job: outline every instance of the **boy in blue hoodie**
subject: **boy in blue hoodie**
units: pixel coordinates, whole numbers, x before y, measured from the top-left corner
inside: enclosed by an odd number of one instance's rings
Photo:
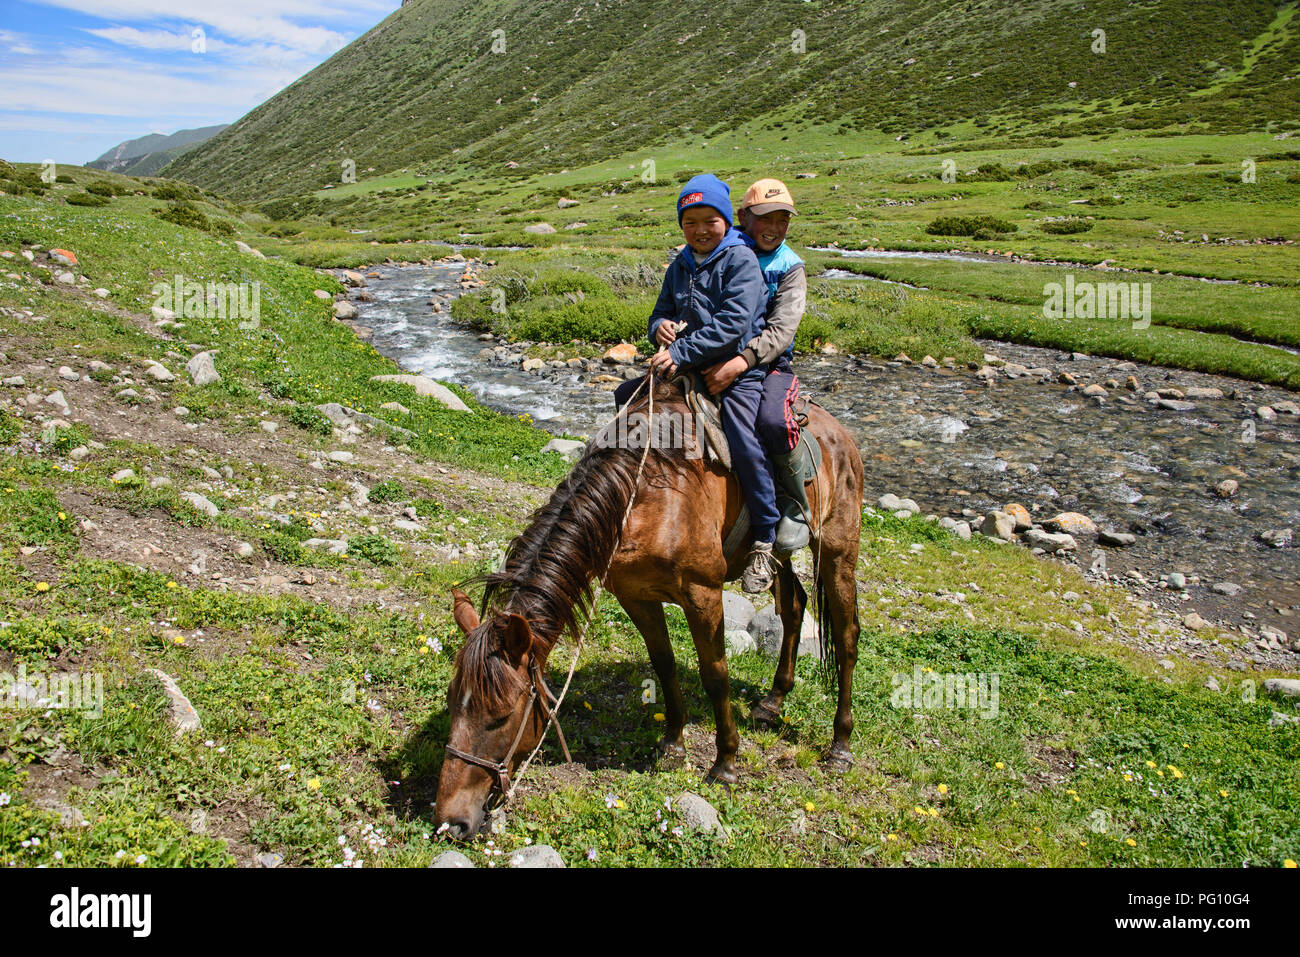
[[[669,267],[648,325],[651,342],[667,347],[651,358],[650,370],[663,379],[686,367],[702,370],[736,355],[764,329],[768,290],[754,252],[733,225],[729,186],[712,174],[700,174],[686,183],[677,202],[678,219],[687,245]],[[780,515],[776,506],[775,486],[771,465],[756,431],[759,405],[763,397],[765,369],[757,366],[739,375],[719,396],[722,424],[730,445],[732,464],[748,506],[754,541],[742,578],[742,588],[751,594],[769,590],[773,579],[772,551]]]

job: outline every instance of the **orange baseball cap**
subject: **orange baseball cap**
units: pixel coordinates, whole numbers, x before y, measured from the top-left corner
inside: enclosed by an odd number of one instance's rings
[[[777,210],[784,210],[796,215],[793,197],[784,183],[776,179],[762,179],[751,185],[745,194],[739,208],[750,210],[754,215],[761,216]]]

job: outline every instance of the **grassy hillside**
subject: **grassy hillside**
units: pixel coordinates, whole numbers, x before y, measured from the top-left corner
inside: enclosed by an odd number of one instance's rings
[[[1237,0],[1230,11],[1193,0],[997,2],[993,0],[887,0],[878,4],[750,0],[701,6],[664,1],[592,4],[563,0],[415,0],[219,136],[173,162],[167,174],[244,197],[290,196],[339,182],[343,160],[354,160],[358,172],[505,172],[515,162],[519,174],[577,166],[671,142],[688,142],[703,165],[716,165],[718,134],[745,124],[773,127],[796,145],[813,125],[824,125],[850,157],[872,136],[930,146],[960,141],[988,147],[1045,144],[1050,137],[1126,129],[1194,131],[1278,130],[1292,128],[1300,81],[1293,74],[1300,42],[1292,4]],[[1106,31],[1103,53],[1094,30]]]

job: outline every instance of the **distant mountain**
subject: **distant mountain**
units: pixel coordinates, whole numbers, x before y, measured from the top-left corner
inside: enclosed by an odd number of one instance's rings
[[[125,141],[105,153],[97,159],[85,165],[89,167],[134,176],[150,176],[186,151],[226,130],[230,124],[220,124],[207,127],[180,131],[171,135],[151,134],[136,139]]]
[[[796,153],[800,130],[817,123],[842,137],[847,152],[859,136],[881,135],[925,145],[997,136],[1111,134],[1121,129],[1193,133],[1288,128],[1300,98],[1300,19],[1295,2],[1238,0],[1222,5],[1196,0],[739,0],[704,5],[670,0],[410,0],[375,27],[213,139],[175,160],[167,174],[245,199],[300,195],[337,181],[346,160],[359,169],[503,173],[509,162],[528,172],[578,166],[663,143],[706,140],[711,132],[755,121],[786,132]]]

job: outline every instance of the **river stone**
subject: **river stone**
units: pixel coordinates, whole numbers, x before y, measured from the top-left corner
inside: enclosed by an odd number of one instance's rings
[[[1104,397],[1108,395],[1108,391],[1104,386],[1096,384],[1091,384],[1084,389],[1083,393],[1088,396],[1095,396]]]
[[[971,529],[969,524],[964,521],[960,521],[947,517],[941,517],[939,521],[940,526],[952,532],[960,538],[967,541],[971,536]]]
[[[1293,531],[1290,527],[1281,529],[1273,529],[1262,532],[1259,536],[1260,540],[1275,548],[1282,548],[1287,547],[1291,544],[1293,537]]]
[[[1197,612],[1192,612],[1183,619],[1184,626],[1190,630],[1195,631],[1199,631],[1209,626],[1208,623]]]
[[[1031,527],[1033,523],[1032,518],[1028,510],[1022,505],[1018,503],[1007,503],[1002,510],[1014,520],[1014,531],[1019,532],[1024,531]]]
[[[513,868],[565,868],[565,863],[557,851],[549,845],[532,845],[518,849],[509,856],[509,866]]]
[[[220,382],[221,378],[215,367],[212,351],[203,351],[194,356],[186,363],[186,370],[195,386],[199,387]]]
[[[211,517],[215,517],[219,515],[219,508],[203,495],[197,492],[191,491],[185,491],[180,494],[180,498],[192,506],[197,510]]]
[[[1276,412],[1300,416],[1300,405],[1293,401],[1287,400],[1283,401],[1275,402],[1272,407]]]
[[[1217,484],[1215,491],[1219,498],[1227,499],[1233,497],[1237,492],[1239,488],[1239,483],[1233,479],[1226,479]]]
[[[726,630],[746,630],[757,612],[753,603],[742,595],[729,591],[724,591],[722,599],[725,626]]]
[[[607,350],[602,357],[603,362],[614,364],[624,364],[633,362],[638,357],[638,349],[630,343],[620,343]]]
[[[364,276],[357,272],[353,271],[343,271],[342,278],[345,285],[359,288],[367,286],[367,282]]]
[[[1048,552],[1054,553],[1058,551],[1074,551],[1077,547],[1077,543],[1073,536],[1067,533],[1054,534],[1035,528],[1031,528],[1023,536],[1025,542],[1028,546],[1042,548]]]
[[[1010,378],[1019,378],[1028,375],[1029,371],[1028,367],[1018,363],[1008,362],[1003,365],[1003,372]]]
[[[1170,588],[1180,591],[1185,591],[1187,583],[1185,575],[1178,572],[1170,572],[1167,577],[1167,582]]]
[[[583,452],[586,448],[585,443],[575,440],[561,439],[557,438],[550,441],[540,450],[544,452],[557,452],[571,461],[575,462],[582,457]]]
[[[359,315],[359,310],[354,304],[346,300],[340,300],[334,304],[334,317],[339,320],[348,321],[357,319]]]
[[[981,531],[987,536],[1011,542],[1014,538],[1015,521],[1013,517],[1002,511],[995,510],[988,513],[984,519]]]
[[[327,290],[317,289],[313,290],[313,294],[316,298],[325,301],[330,300],[334,297]]]
[[[1272,421],[1276,419],[1276,414],[1273,408],[1266,406],[1261,406],[1256,409],[1256,416],[1263,421]]]
[[[545,361],[539,358],[531,357],[529,358],[524,358],[521,363],[521,371],[526,372],[539,371],[545,367]]]
[[[878,499],[878,506],[881,510],[891,512],[897,511],[901,506],[901,500],[895,495],[891,493],[887,493]]]
[[[1135,392],[1141,388],[1137,378],[1131,375],[1125,379],[1125,388],[1130,391]]]
[[[693,792],[682,792],[675,797],[674,803],[686,828],[707,833],[724,833],[716,809],[704,798]]]
[[[556,229],[548,223],[543,222],[532,224],[524,227],[524,232],[532,234],[539,234],[543,235],[556,233]]]
[[[1058,382],[1068,385],[1075,385],[1078,381],[1075,376],[1067,372],[1060,372],[1057,377]]]
[[[473,868],[474,866],[470,859],[460,852],[453,850],[448,850],[433,860],[428,867],[433,868]]]
[[[1217,388],[1207,387],[1198,387],[1194,386],[1185,389],[1185,398],[1190,399],[1222,399],[1224,395],[1223,391]]]
[[[1050,531],[1062,532],[1073,535],[1097,535],[1097,525],[1088,517],[1078,512],[1063,512],[1045,521],[1042,525]]]
[[[1172,411],[1184,412],[1196,410],[1196,404],[1188,401],[1173,399],[1159,399],[1156,404],[1160,407]]]
[[[1225,595],[1229,597],[1235,597],[1243,590],[1242,586],[1231,582],[1218,582],[1211,585],[1211,590],[1216,593]]]
[[[455,411],[470,411],[463,401],[444,385],[421,375],[399,374],[373,376],[370,381],[392,382],[410,386],[416,391],[417,395],[434,398],[446,407]]]
[[[1136,542],[1136,535],[1131,533],[1108,530],[1103,530],[1099,532],[1099,541],[1101,544],[1113,547],[1123,547],[1131,545]]]

